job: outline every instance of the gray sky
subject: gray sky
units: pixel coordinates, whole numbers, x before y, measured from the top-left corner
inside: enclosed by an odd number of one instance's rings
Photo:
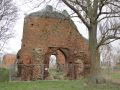
[[[16,24],[14,30],[15,28],[15,36],[14,34],[15,37],[10,39],[7,43],[5,47],[5,52],[10,53],[17,53],[17,51],[21,48],[21,44],[22,34],[23,30],[24,18],[25,15],[30,13],[34,11],[34,12],[37,11],[38,11],[45,7],[46,6],[42,4],[40,7],[33,10],[30,9],[32,9],[31,4],[25,4],[25,5],[21,2],[19,1],[21,0],[15,0],[13,1],[17,1],[16,2],[20,8],[20,11],[19,18]],[[79,31],[84,37],[88,38],[88,33],[85,26],[81,23],[80,22],[78,18],[73,18],[73,20],[74,20],[77,27]],[[60,4],[55,7],[55,8],[60,11],[64,10],[65,8],[70,14],[71,12],[71,10],[67,7],[64,6],[64,8],[60,6],[62,5]],[[52,4],[54,3],[53,2],[49,3],[51,5],[56,6]]]
[[[20,12],[19,19],[16,24],[14,30],[15,28],[15,37],[10,39],[6,45],[5,47],[5,49],[6,47],[5,52],[10,53],[17,53],[17,52],[21,47],[21,43],[23,28],[24,20],[24,16],[32,12],[38,11],[45,7],[46,4],[47,4],[49,3],[45,3],[40,5],[40,7],[33,10],[33,8],[34,4],[27,3],[27,0],[26,1],[24,0],[14,0],[17,4],[18,7],[19,5]],[[72,18],[72,19],[76,25],[78,29],[79,32],[86,38],[88,38],[88,33],[86,27],[82,24],[78,18]],[[69,8],[62,4],[56,4],[57,2],[57,0],[51,0],[54,2],[50,2],[49,5],[55,6],[53,7],[60,11],[67,10],[69,14],[73,12],[69,9]],[[32,0],[35,2],[35,6],[37,6],[36,3],[37,5],[38,1],[44,1],[42,0]],[[111,43],[114,45],[112,46],[118,46],[118,44],[115,44],[118,43],[119,41],[116,42],[116,43]],[[25,1],[25,5],[24,3]]]

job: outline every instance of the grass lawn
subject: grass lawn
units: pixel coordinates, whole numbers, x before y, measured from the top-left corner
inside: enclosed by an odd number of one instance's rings
[[[112,72],[111,74],[111,78],[116,79],[120,79],[120,71],[118,72]]]
[[[114,73],[111,75],[112,80],[113,79],[120,79],[120,74]]]
[[[120,90],[120,85],[110,84],[111,83],[105,84],[96,85],[90,84],[92,85],[87,85],[85,82],[85,80],[79,80],[75,81],[39,81],[23,82],[0,82],[0,90]]]

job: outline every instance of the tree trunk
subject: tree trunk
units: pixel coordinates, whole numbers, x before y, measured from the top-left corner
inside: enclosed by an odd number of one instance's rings
[[[90,29],[92,30],[89,31],[89,47],[90,51],[91,65],[91,71],[90,69],[91,75],[97,75],[99,73],[100,63],[99,57],[98,54],[98,50],[96,49],[97,43],[97,39],[96,32],[97,34],[96,30],[96,26],[92,26],[94,27]]]
[[[100,59],[99,50],[97,50],[97,25],[95,24],[93,24],[89,31],[89,44],[90,56],[91,62],[90,77],[90,82],[94,83],[98,84],[96,83],[102,83],[106,81],[101,77],[101,73],[100,70],[101,72],[100,67]]]

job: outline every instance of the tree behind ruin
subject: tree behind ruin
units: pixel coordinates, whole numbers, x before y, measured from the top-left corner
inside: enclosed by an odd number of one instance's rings
[[[119,8],[120,2],[119,0],[62,0],[69,8],[73,10],[73,11],[76,15],[82,22],[87,28],[89,33],[89,47],[91,59],[91,71],[90,76],[94,78],[97,81],[95,81],[97,84],[99,73],[100,75],[100,61],[99,48],[101,45],[105,45],[110,43],[116,40],[120,39],[120,32],[119,27],[120,29],[119,21],[116,21],[120,18],[119,17],[120,12],[119,14],[120,6]],[[97,37],[98,35],[98,30],[101,34],[101,38],[98,43]]]
[[[13,4],[13,0],[0,0],[0,52],[3,48],[3,47],[7,41],[9,39],[13,37],[13,29],[14,25],[12,25],[16,23],[15,22],[17,18],[17,7]]]

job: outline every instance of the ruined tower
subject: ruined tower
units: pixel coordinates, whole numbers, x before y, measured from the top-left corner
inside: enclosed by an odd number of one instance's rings
[[[47,78],[49,74],[48,69],[49,71],[49,58],[51,55],[55,55],[57,59],[58,64],[61,65],[65,65],[67,66],[66,73],[66,77],[68,77],[70,79],[77,79],[80,75],[84,75],[89,72],[89,68],[90,62],[89,57],[89,53],[87,41],[86,39],[82,37],[82,36],[78,31],[75,25],[71,19],[70,19],[68,14],[67,11],[60,12],[56,11],[53,10],[52,6],[46,6],[46,8],[40,11],[32,13],[25,17],[23,34],[22,43],[22,45],[20,50],[18,53],[18,68],[19,76],[20,76],[22,80],[30,80],[34,78],[35,79],[41,79],[41,75],[43,80]]]

